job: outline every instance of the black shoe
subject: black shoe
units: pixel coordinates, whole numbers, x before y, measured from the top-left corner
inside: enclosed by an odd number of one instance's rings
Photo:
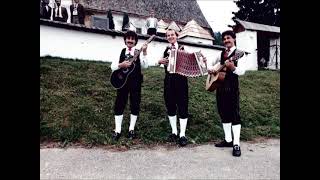
[[[178,136],[175,134],[173,133],[169,135],[167,141],[170,142],[176,142],[178,140]]]
[[[183,136],[179,138],[179,145],[182,146],[188,145],[187,144],[188,140],[187,139],[185,136]]]
[[[118,141],[121,135],[121,134],[117,132],[113,132],[112,137],[113,142],[114,141]]]
[[[233,147],[233,141],[229,142],[227,142],[224,138],[224,140],[214,145],[217,147]]]
[[[233,147],[233,156],[237,156],[237,157],[241,156],[241,152],[240,147],[241,146],[235,145]]]
[[[136,138],[136,134],[135,134],[134,130],[130,130],[128,134],[128,138],[131,139],[132,139]]]

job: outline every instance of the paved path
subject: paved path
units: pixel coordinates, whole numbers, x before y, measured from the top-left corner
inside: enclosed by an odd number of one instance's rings
[[[43,179],[273,179],[280,179],[280,139],[269,139],[264,142],[256,143],[249,143],[241,142],[242,157],[232,157],[232,148],[217,148],[212,144],[193,147],[175,148],[167,148],[163,146],[156,147],[152,149],[146,149],[130,150],[122,152],[100,148],[85,149],[83,148],[68,148],[64,149],[54,148],[44,148],[40,149],[40,178]]]

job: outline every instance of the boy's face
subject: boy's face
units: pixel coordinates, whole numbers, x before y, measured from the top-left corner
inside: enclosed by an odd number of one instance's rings
[[[226,47],[230,49],[231,48],[234,46],[235,46],[235,39],[231,37],[233,36],[230,35],[225,35],[223,38],[223,42],[225,46]]]
[[[177,41],[177,37],[175,31],[173,30],[168,30],[166,33],[166,37],[167,41],[171,44],[176,42]]]
[[[131,36],[127,37],[126,36],[125,43],[127,47],[131,47],[131,48],[135,46],[136,42],[134,38],[135,37],[129,37]]]

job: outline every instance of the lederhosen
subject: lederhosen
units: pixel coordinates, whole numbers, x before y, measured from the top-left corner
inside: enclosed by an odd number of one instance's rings
[[[232,125],[242,124],[241,123],[241,122],[239,110],[239,86],[238,75],[234,73],[229,69],[227,68],[226,72],[225,79],[222,85],[222,86],[217,89],[216,96],[218,111],[222,121],[222,123],[232,123]],[[226,60],[224,56],[225,51],[224,50],[221,54],[221,58],[220,63],[222,66]],[[233,56],[237,50],[234,50],[230,56],[229,57]],[[233,63],[237,66],[237,60]]]
[[[131,114],[135,115],[139,115],[141,96],[141,85],[143,81],[143,76],[141,72],[141,67],[139,55],[137,59],[134,63],[135,63],[135,68],[131,73],[128,78],[126,83],[122,88],[118,89],[117,90],[117,95],[114,107],[114,111],[115,115],[122,115],[124,111],[126,105],[127,103],[129,93],[130,95],[130,106]],[[120,56],[119,63],[123,62],[126,58],[127,55],[125,54],[126,48],[124,48],[121,52]]]
[[[177,112],[178,109],[178,112],[179,118],[188,118],[188,81],[187,77],[180,75],[175,73],[171,74],[167,71],[167,67],[165,64],[164,68],[165,69],[164,90],[164,98],[168,116],[175,116]],[[164,53],[163,57],[167,57],[169,54],[170,49],[168,46],[164,52]],[[180,45],[178,45],[178,48],[180,48]]]

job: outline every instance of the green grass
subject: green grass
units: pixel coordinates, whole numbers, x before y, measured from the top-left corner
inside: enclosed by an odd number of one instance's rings
[[[67,143],[72,142],[79,142],[83,144],[109,145],[114,143],[111,140],[111,132],[114,128],[113,108],[116,92],[108,81],[111,74],[110,63],[72,60],[49,57],[40,57],[40,142],[47,141],[55,141]],[[241,140],[250,140],[257,137],[280,137],[280,73],[276,71],[248,71],[244,76],[240,76],[240,112],[243,123],[241,136]],[[142,88],[141,110],[136,125],[136,129],[139,136],[138,144],[146,144],[163,143],[171,130],[164,103],[163,94],[164,69],[159,67],[151,67],[144,70],[144,82]],[[215,93],[205,92],[204,85],[206,77],[189,79],[189,117],[186,134],[191,143],[199,144],[223,138],[223,132],[216,105]],[[129,124],[129,107],[127,104],[122,127],[123,136],[116,145],[130,145],[131,142],[124,137],[127,133]]]

